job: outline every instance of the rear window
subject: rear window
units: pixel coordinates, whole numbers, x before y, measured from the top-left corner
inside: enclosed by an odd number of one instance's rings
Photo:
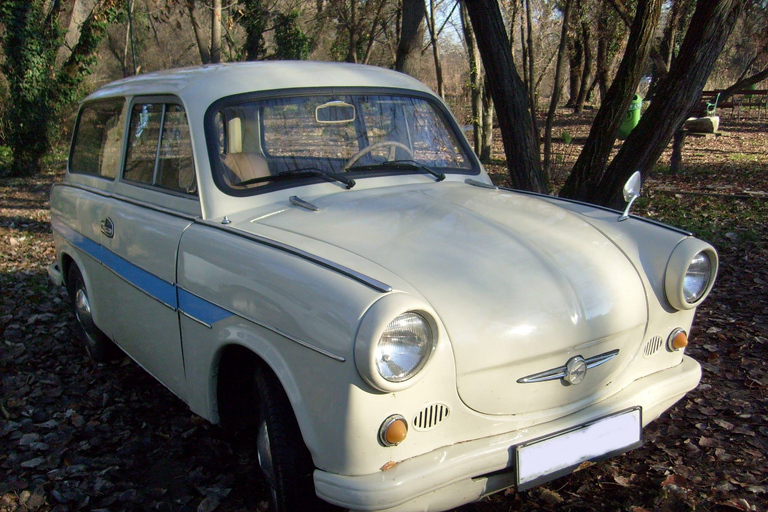
[[[122,114],[124,102],[122,98],[112,100],[100,101],[84,105],[80,112],[73,140],[69,166],[70,172],[100,176],[113,179],[118,175],[121,156],[121,146],[123,135],[123,125]]]
[[[132,108],[123,179],[173,191],[189,194],[196,194],[196,183],[190,135],[185,111],[181,105],[161,102],[136,103]]]

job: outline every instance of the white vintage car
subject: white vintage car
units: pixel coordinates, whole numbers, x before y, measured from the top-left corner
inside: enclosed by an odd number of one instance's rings
[[[57,258],[49,270],[55,283],[67,285],[90,356],[103,361],[122,349],[200,415],[214,423],[243,421],[252,434],[276,511],[307,510],[313,498],[352,510],[445,510],[512,486],[524,490],[574,470],[585,461],[610,457],[642,444],[642,429],[699,383],[701,366],[683,353],[695,310],[712,288],[719,261],[715,249],[686,232],[607,209],[553,197],[494,187],[443,102],[418,81],[399,73],[375,67],[328,63],[268,62],[218,65],[148,74],[112,83],[89,96],[80,106],[65,180],[52,190],[51,207]],[[627,184],[628,201],[637,196],[639,179]]]

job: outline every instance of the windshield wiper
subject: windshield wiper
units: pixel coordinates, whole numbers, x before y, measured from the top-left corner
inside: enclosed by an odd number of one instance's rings
[[[332,172],[313,167],[305,168],[281,172],[277,174],[258,177],[246,180],[236,184],[236,186],[245,186],[253,184],[272,181],[276,181],[300,178],[308,176],[323,176],[346,185],[346,189],[350,189],[356,185],[355,180]]]
[[[397,160],[385,161],[377,164],[353,167],[354,170],[372,170],[384,167],[403,167],[423,170],[435,177],[437,182],[443,181],[446,177],[444,173],[435,170],[418,161],[410,159]]]

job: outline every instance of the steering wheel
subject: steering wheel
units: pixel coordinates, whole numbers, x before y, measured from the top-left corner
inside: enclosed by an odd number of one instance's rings
[[[387,157],[388,162],[395,159],[395,150],[398,148],[405,150],[407,152],[409,159],[413,159],[413,153],[407,146],[399,142],[393,141],[380,141],[364,148],[352,156],[347,162],[343,168],[344,172],[352,167],[359,159],[377,149],[388,146],[391,148]]]

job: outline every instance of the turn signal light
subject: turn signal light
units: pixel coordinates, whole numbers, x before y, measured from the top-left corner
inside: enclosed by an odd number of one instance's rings
[[[670,351],[676,351],[680,350],[684,348],[688,345],[688,340],[686,332],[680,328],[673,330],[669,337],[667,345]]]
[[[407,422],[403,416],[399,415],[392,415],[385,420],[382,424],[379,431],[379,440],[383,446],[395,446],[401,443],[406,438],[408,430]]]

